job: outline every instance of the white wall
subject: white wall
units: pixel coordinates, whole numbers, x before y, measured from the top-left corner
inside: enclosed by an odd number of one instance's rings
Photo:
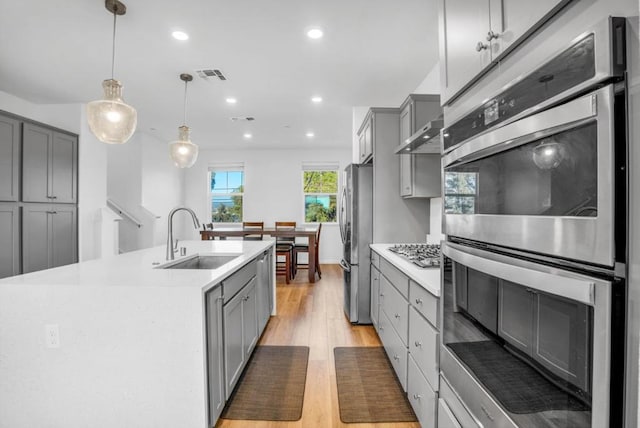
[[[0,109],[15,114],[78,134],[79,138],[79,183],[78,194],[79,260],[83,261],[101,257],[100,242],[101,244],[100,210],[104,205],[106,198],[106,158],[105,145],[99,142],[90,132],[86,123],[83,104],[48,105],[38,105],[0,91]]]
[[[201,150],[196,164],[185,173],[185,194],[184,205],[194,210],[202,222],[210,222],[208,191],[208,166],[217,163],[235,163],[244,162],[245,179],[244,208],[244,220],[249,221],[264,221],[266,227],[273,226],[276,221],[296,221],[299,225],[304,223],[304,210],[302,190],[302,162],[338,162],[341,172],[351,161],[351,150],[346,148],[342,150],[214,150]],[[322,230],[320,250],[320,263],[338,263],[342,255],[342,247],[337,225],[325,223]],[[187,226],[177,237],[188,239],[199,239],[198,232],[191,226]]]
[[[107,171],[107,196],[135,218],[143,226],[138,228],[133,222],[125,218],[120,222],[119,244],[122,251],[131,251],[163,244],[166,239],[166,218],[171,209],[182,204],[182,190],[183,172],[174,166],[168,155],[168,143],[147,134],[137,132],[128,143],[121,145],[107,145],[108,166]]]

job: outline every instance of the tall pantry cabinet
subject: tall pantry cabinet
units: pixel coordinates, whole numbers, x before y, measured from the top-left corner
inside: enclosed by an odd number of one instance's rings
[[[0,278],[69,264],[77,261],[77,203],[78,137],[73,134],[6,113],[0,113]]]

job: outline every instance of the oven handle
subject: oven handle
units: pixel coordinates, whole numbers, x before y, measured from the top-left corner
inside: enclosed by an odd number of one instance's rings
[[[461,163],[465,163],[519,146],[581,125],[591,121],[600,113],[607,113],[598,110],[607,110],[606,105],[612,105],[612,101],[604,105],[599,109],[600,100],[605,100],[611,97],[609,89],[605,87],[583,97],[559,106],[522,119],[481,135],[463,144],[443,157],[443,165],[446,167]]]
[[[475,270],[537,290],[550,294],[556,295],[591,306],[595,306],[595,291],[596,283],[608,283],[608,282],[551,267],[509,257],[449,242],[442,242],[442,253],[453,260]]]

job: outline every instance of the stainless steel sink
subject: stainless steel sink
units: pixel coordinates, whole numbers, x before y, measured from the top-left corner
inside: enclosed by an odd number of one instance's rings
[[[198,255],[176,263],[162,267],[164,269],[216,269],[240,256],[238,255]]]

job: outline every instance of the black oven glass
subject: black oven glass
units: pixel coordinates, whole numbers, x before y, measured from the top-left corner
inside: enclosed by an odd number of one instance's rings
[[[523,428],[547,428],[559,426],[581,428],[591,428],[593,329],[593,308],[584,304],[542,292],[480,272],[455,261],[450,272],[445,276],[443,294],[443,343],[516,423]]]
[[[444,209],[446,214],[472,214],[557,216],[575,216],[596,217],[598,197],[597,140],[597,128],[594,122],[479,159],[445,168]]]

